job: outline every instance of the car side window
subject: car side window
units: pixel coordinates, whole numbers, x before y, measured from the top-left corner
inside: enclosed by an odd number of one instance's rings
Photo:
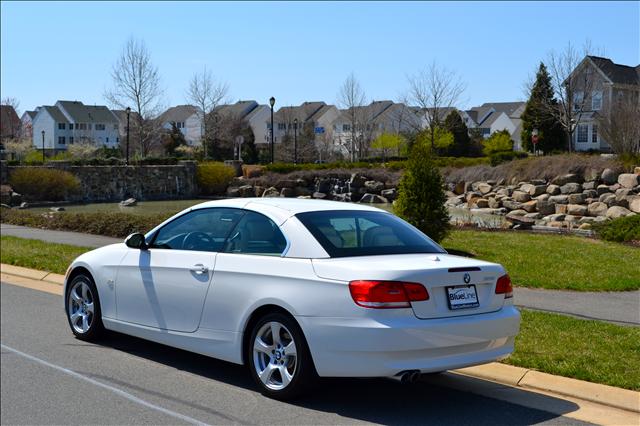
[[[254,212],[246,212],[230,235],[225,245],[224,252],[228,253],[279,256],[283,253],[287,245],[286,239],[276,224],[264,215]]]
[[[239,209],[218,208],[207,208],[194,210],[172,221],[160,229],[155,235],[151,244],[150,248],[217,252],[221,251],[228,236],[245,212]]]

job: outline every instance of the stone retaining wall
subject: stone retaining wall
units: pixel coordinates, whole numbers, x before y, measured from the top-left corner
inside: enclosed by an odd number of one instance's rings
[[[196,163],[192,161],[181,161],[176,165],[122,166],[73,166],[66,162],[53,162],[45,166],[28,166],[29,167],[45,167],[66,170],[78,177],[81,183],[81,192],[73,201],[91,202],[104,201],[121,201],[131,197],[141,200],[182,199],[195,197],[198,193],[196,178]],[[3,183],[8,181],[11,174],[16,170],[27,166],[9,166],[3,161],[2,168],[2,175]]]

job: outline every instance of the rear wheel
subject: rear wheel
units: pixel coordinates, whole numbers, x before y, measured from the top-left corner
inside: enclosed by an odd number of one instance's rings
[[[316,376],[309,350],[301,330],[297,323],[291,318],[278,312],[263,317],[256,323],[251,332],[251,336],[246,349],[246,359],[252,376],[264,395],[276,399],[284,400],[294,398],[300,395],[310,387]]]
[[[66,309],[68,322],[74,335],[81,340],[92,341],[100,337],[104,329],[101,318],[101,312],[99,299],[97,290],[91,277],[85,274],[78,274],[72,281],[68,287],[66,298]]]

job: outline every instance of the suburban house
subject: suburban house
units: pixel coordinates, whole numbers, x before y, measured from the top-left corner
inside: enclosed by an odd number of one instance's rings
[[[117,117],[118,121],[118,130],[119,136],[121,143],[125,143],[127,135],[127,114],[126,110],[112,110],[113,114]],[[139,122],[140,122],[138,113],[134,111],[130,111],[129,116],[130,133],[129,131],[130,140],[138,137],[135,133]]]
[[[39,107],[34,111],[25,111],[22,116],[20,120],[21,120],[21,126],[20,137],[27,139],[31,139],[33,135],[33,120],[37,114]]]
[[[17,138],[19,136],[21,121],[12,105],[0,105],[0,140],[11,139]]]
[[[580,151],[591,150],[610,151],[611,147],[603,138],[598,130],[598,120],[600,116],[611,108],[616,102],[628,99],[635,99],[636,103],[640,97],[640,64],[635,67],[613,63],[609,58],[593,56],[586,56],[563,83],[572,91],[574,117],[576,121],[573,136],[573,143],[575,150]]]
[[[521,115],[523,114],[526,104],[525,102],[499,102],[495,103],[486,103],[478,107],[474,107],[469,110],[461,112],[461,117],[469,129],[478,128],[485,139],[494,133],[500,131],[507,130],[514,142],[514,150],[518,151],[521,150],[521,140],[522,124]]]
[[[210,114],[211,120],[223,120],[234,119],[241,120],[247,124],[252,131],[255,144],[268,142],[265,137],[268,132],[267,122],[270,120],[270,107],[258,104],[255,100],[241,100],[233,104],[221,105],[215,108]]]
[[[274,115],[274,143],[280,143],[285,136],[292,136],[297,129],[299,133],[306,130],[313,133],[314,137],[313,142],[320,151],[326,151],[326,145],[331,142],[332,125],[339,115],[339,110],[333,105],[328,105],[324,102],[305,102],[298,106],[281,107]],[[267,130],[266,137],[266,143],[270,142],[270,136]],[[269,118],[266,123],[270,125]]]
[[[357,140],[370,141],[385,132],[394,133],[411,132],[419,130],[425,126],[419,114],[419,110],[405,105],[388,100],[382,101],[373,101],[369,105],[340,110],[340,114],[333,124],[333,139],[336,151],[347,157],[351,149],[353,135]],[[355,123],[356,129],[351,129]]]
[[[202,115],[201,111],[198,107],[191,105],[178,105],[168,109],[159,116],[158,119],[162,128],[170,132],[174,124],[182,133],[188,145],[199,145],[203,131],[202,124]]]
[[[119,122],[116,116],[105,106],[96,106],[86,105],[78,101],[59,101],[53,106],[40,106],[36,115],[32,120],[32,138],[34,147],[42,149],[44,143],[44,149],[56,151],[66,150],[69,144],[81,142],[88,142],[110,148],[118,147],[120,141],[119,134]]]

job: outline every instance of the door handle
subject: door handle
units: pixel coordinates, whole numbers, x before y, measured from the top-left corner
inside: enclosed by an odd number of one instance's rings
[[[204,274],[208,273],[208,267],[207,267],[202,264],[195,264],[190,270],[195,273],[201,275],[199,274]]]

